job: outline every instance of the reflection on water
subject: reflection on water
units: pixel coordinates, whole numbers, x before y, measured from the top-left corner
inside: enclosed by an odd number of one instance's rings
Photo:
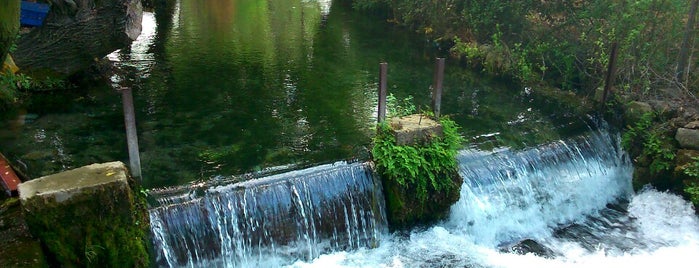
[[[249,172],[280,165],[306,165],[355,157],[364,157],[372,135],[375,115],[378,62],[389,61],[389,89],[399,100],[413,95],[416,106],[426,111],[429,104],[433,57],[440,53],[427,42],[382,20],[353,13],[350,8],[327,0],[300,0],[278,1],[252,0],[182,0],[159,3],[155,13],[145,13],[143,35],[129,47],[108,56],[124,74],[118,82],[134,88],[143,173],[146,186],[157,187]],[[30,176],[35,177],[95,162],[118,160],[127,161],[120,96],[105,86],[98,86],[71,93],[36,97],[25,109],[31,117],[18,127],[0,129],[0,150],[14,160],[24,163]],[[463,128],[464,135],[479,143],[530,145],[569,134],[570,123],[579,121],[531,96],[531,89],[519,91],[515,85],[478,76],[448,61],[442,109],[443,113],[452,115]],[[36,133],[43,133],[54,141],[33,139]]]

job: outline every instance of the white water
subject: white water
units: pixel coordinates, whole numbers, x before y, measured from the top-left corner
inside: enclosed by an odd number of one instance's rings
[[[381,187],[375,185],[366,163],[338,163],[289,172],[226,186],[208,188],[202,193],[191,191],[169,193],[159,198],[161,205],[150,210],[150,217],[157,265],[167,267],[274,267],[297,259],[310,260],[326,252],[370,246],[376,244],[381,234],[386,232],[385,213],[383,209],[383,197],[375,194],[381,192]]]
[[[699,267],[699,221],[690,204],[678,196],[649,189],[633,194],[630,188],[631,166],[619,150],[615,140],[602,133],[577,141],[561,142],[518,153],[504,151],[493,153],[466,151],[461,154],[461,172],[465,179],[460,201],[453,206],[449,219],[428,229],[415,230],[407,234],[386,235],[378,248],[339,252],[323,255],[311,262],[297,261],[290,267]],[[548,256],[540,256],[533,253],[517,254],[507,250],[509,246],[523,239],[532,239],[552,251]],[[608,203],[621,204],[607,207]]]
[[[150,211],[161,266],[215,267],[395,267],[696,267],[699,262],[699,221],[690,204],[678,196],[649,189],[634,194],[631,188],[632,167],[624,153],[619,149],[618,138],[601,132],[575,139],[557,142],[521,151],[500,150],[495,152],[471,150],[462,151],[459,156],[460,172],[464,180],[460,200],[452,206],[449,218],[429,228],[416,229],[408,233],[384,234],[382,220],[366,210],[376,206],[371,200],[381,193],[372,190],[372,179],[364,164],[339,164],[286,173],[235,185],[208,189],[203,198],[176,196],[161,200],[165,206]],[[543,249],[523,252],[520,241],[529,241]],[[292,233],[278,229],[286,225]]]

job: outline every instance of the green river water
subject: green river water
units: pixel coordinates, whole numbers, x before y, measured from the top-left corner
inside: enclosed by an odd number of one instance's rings
[[[449,55],[434,43],[382,19],[359,13],[342,4],[329,1],[201,0],[180,0],[154,12],[145,12],[143,34],[133,45],[107,56],[123,74],[112,82],[133,87],[145,187],[151,188],[178,185],[273,169],[295,168],[345,159],[367,159],[376,117],[378,63],[384,61],[389,62],[388,89],[399,101],[412,96],[415,107],[428,110],[434,57]],[[67,91],[38,94],[21,107],[4,115],[0,127],[0,150],[33,178],[92,163],[119,160],[128,163],[120,94],[105,84]],[[449,115],[460,125],[468,143],[483,147],[503,146],[524,147],[577,134],[586,129],[585,121],[547,100],[536,97],[537,88],[527,88],[511,82],[486,77],[463,66],[455,58],[447,58],[442,113]]]

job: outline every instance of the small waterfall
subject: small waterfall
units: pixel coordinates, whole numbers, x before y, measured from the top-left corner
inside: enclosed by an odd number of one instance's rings
[[[506,149],[494,152],[486,152],[474,150],[462,151],[459,155],[460,171],[464,181],[460,200],[452,209],[450,225],[466,231],[477,243],[490,246],[498,246],[525,238],[536,238],[546,236],[559,225],[574,222],[582,217],[605,207],[608,203],[627,198],[632,194],[631,182],[632,166],[618,143],[619,138],[603,131],[593,133],[570,140],[563,140],[522,151],[514,152]]]
[[[150,216],[158,266],[181,267],[238,267],[275,266],[299,259],[308,261],[326,252],[377,246],[380,235],[386,232],[386,220],[380,183],[375,180],[367,163],[338,163],[289,172],[226,186],[212,187],[197,195],[193,191],[184,194],[161,196],[158,201],[163,205],[151,209]]]

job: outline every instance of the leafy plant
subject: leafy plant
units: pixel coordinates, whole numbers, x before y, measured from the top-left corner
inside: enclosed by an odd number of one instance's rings
[[[633,126],[629,126],[622,137],[622,146],[627,150],[631,151],[637,149],[633,147],[641,147],[640,157],[648,157],[651,161],[649,166],[651,173],[657,174],[662,171],[668,170],[673,166],[673,162],[675,155],[673,148],[669,147],[670,142],[667,139],[667,135],[663,135],[661,127],[657,127],[652,123],[655,116],[651,111],[642,115],[639,121]]]
[[[391,92],[386,98],[388,117],[397,117],[409,115],[415,113],[417,109],[413,103],[413,96],[408,96],[402,100],[398,100]]]
[[[693,157],[694,162],[692,162],[689,166],[684,169],[684,173],[689,176],[694,178],[699,179],[699,157]]]
[[[694,162],[690,163],[684,170],[685,174],[697,180],[692,182],[691,182],[686,186],[684,190],[689,196],[691,201],[695,206],[695,207],[699,207],[699,157],[693,157]]]
[[[415,146],[411,145],[396,145],[395,139],[391,132],[391,128],[387,123],[383,123],[378,126],[378,133],[375,137],[372,152],[373,157],[379,171],[389,179],[408,189],[414,189],[418,199],[422,201],[426,200],[428,189],[436,191],[449,191],[457,187],[448,176],[457,170],[456,154],[464,139],[459,135],[456,123],[448,118],[444,117],[439,120],[443,127],[444,137],[432,137],[423,144]]]

